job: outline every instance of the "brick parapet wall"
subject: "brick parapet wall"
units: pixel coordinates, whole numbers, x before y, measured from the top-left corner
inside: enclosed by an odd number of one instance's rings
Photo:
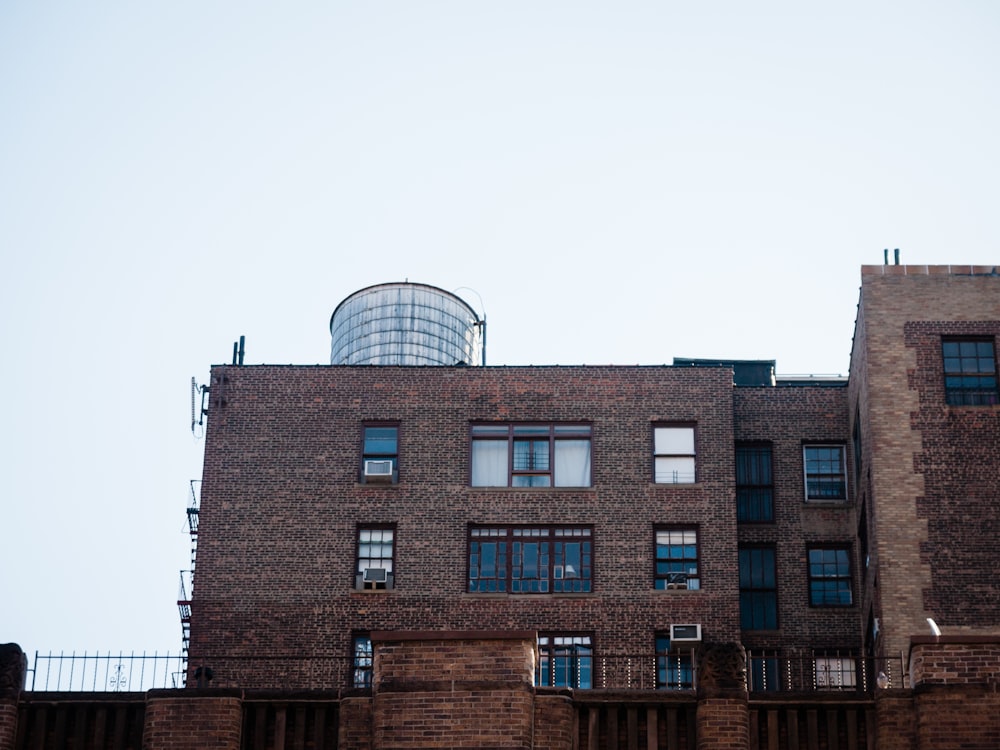
[[[153,691],[149,692],[147,697],[142,746],[144,750],[240,750],[242,734],[243,703],[237,691],[193,691],[180,697],[176,691]]]
[[[931,685],[915,692],[917,750],[995,750],[1000,747],[1000,693],[993,688],[969,685],[961,686]]]
[[[535,695],[533,750],[569,750],[574,747],[574,717],[575,711],[571,697],[564,695]]]
[[[750,744],[749,710],[747,700],[738,698],[705,698],[699,700],[697,712],[697,750],[749,750]]]
[[[340,704],[338,735],[338,750],[372,750],[372,726],[373,712],[372,699],[367,697],[351,697],[341,699]]]
[[[914,699],[911,690],[892,690],[876,693],[876,742],[875,747],[879,750],[915,750],[917,738],[916,729],[916,717]]]
[[[0,695],[0,750],[14,750],[16,736],[18,712],[16,699],[11,699]]]
[[[944,636],[936,639],[926,637],[914,638],[910,654],[910,673],[911,685],[916,689],[931,685],[976,685],[989,686],[993,689],[1000,687],[1000,637]]]

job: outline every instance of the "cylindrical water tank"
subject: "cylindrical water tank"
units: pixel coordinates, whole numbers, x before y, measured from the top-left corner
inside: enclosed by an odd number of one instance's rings
[[[482,365],[484,361],[485,318],[481,319],[473,308],[456,295],[429,285],[403,282],[380,284],[362,289],[345,298],[333,312],[330,325],[332,339],[330,364],[417,365]]]

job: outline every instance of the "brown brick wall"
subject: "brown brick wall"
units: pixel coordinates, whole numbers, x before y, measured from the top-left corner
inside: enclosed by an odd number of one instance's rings
[[[751,523],[739,525],[739,541],[745,544],[770,544],[775,546],[778,580],[779,630],[745,632],[741,640],[748,649],[780,649],[784,657],[809,657],[813,648],[859,650],[860,597],[863,565],[858,558],[855,523],[857,496],[854,488],[849,436],[847,430],[847,389],[843,387],[775,387],[771,388],[737,388],[734,396],[736,441],[765,442],[771,444],[773,465],[775,521],[771,524]],[[852,549],[853,607],[810,607],[807,553],[809,544],[842,544]],[[836,443],[844,446],[847,454],[849,487],[847,502],[805,502],[803,448],[804,443]]]
[[[0,750],[14,750],[16,736],[18,715],[17,702],[16,698],[8,699],[0,695]]]
[[[983,572],[1000,564],[1000,554],[989,540],[996,538],[995,498],[1000,494],[1000,407],[947,407],[944,400],[940,339],[942,335],[1000,335],[1000,278],[993,267],[878,266],[862,268],[862,290],[852,361],[849,409],[860,412],[864,447],[862,496],[867,494],[872,534],[872,568],[878,572],[868,599],[881,623],[880,652],[887,654],[906,653],[911,635],[929,633],[925,618],[931,615],[943,629],[972,630],[994,628],[1000,608],[1000,586]]]
[[[746,750],[750,747],[749,714],[746,700],[735,698],[710,698],[699,701],[697,719],[698,728],[697,745],[698,750]]]
[[[373,729],[373,702],[371,698],[365,697],[348,697],[341,700],[340,707],[338,733],[338,750],[371,750]]]
[[[969,686],[962,688],[954,686],[944,687],[940,686],[917,692],[915,699],[917,719],[917,749],[922,750],[996,750],[1000,745],[1000,693],[986,688]]]
[[[571,699],[564,695],[536,695],[535,704],[533,750],[569,750],[573,749],[574,723],[574,707]]]
[[[199,527],[198,574],[192,623],[191,663],[212,665],[215,685],[269,686],[265,661],[237,666],[231,656],[347,655],[351,631],[504,629],[590,633],[600,654],[652,654],[655,632],[677,622],[702,622],[706,640],[737,640],[736,534],[733,504],[733,420],[731,372],[716,368],[626,367],[468,368],[226,366],[214,368]],[[594,592],[589,595],[496,596],[467,594],[467,526],[483,524],[585,524],[594,527]],[[469,422],[480,419],[593,423],[593,487],[580,489],[490,489],[469,487]],[[702,591],[658,591],[653,588],[653,527],[657,524],[692,524],[700,528]],[[654,485],[651,481],[651,424],[658,421],[697,422],[699,484],[689,486]],[[355,536],[358,523],[396,523],[395,589],[388,592],[354,593]],[[358,484],[361,425],[365,420],[399,420],[401,450],[398,486]],[[287,663],[273,673],[287,679],[302,680]]]
[[[176,691],[151,691],[147,698],[142,746],[144,750],[240,750],[243,713],[242,700],[236,695],[231,694],[178,696]]]

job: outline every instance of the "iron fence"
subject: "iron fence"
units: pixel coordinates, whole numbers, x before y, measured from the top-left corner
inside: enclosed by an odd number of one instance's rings
[[[28,674],[27,687],[32,691],[77,692],[140,692],[156,688],[180,688],[186,685],[186,656],[182,654],[137,653],[133,652],[77,653],[42,654],[36,651],[33,665]]]
[[[905,662],[902,655],[894,657],[858,657],[850,652],[822,651],[810,656],[796,657],[782,657],[766,651],[747,651],[747,684],[749,692],[824,692],[831,691],[870,694],[877,689],[905,688],[908,684],[908,676],[903,667]]]

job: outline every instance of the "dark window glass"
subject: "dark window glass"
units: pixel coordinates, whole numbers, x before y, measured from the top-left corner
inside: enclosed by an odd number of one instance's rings
[[[472,527],[469,531],[469,591],[476,593],[511,593],[515,594],[548,593],[587,593],[591,591],[592,562],[591,529],[578,527]]]
[[[745,630],[769,630],[777,628],[777,593],[775,567],[775,550],[770,547],[747,547],[739,549],[740,612],[741,628]]]
[[[809,550],[809,571],[810,605],[815,606],[848,606],[852,604],[852,596],[849,549],[843,548],[814,548]]]
[[[998,386],[994,340],[943,340],[942,345],[946,399],[948,405],[992,405],[998,403]]]
[[[739,445],[736,450],[736,487],[739,522],[773,522],[773,493],[772,450],[770,445]]]
[[[657,674],[657,689],[690,689],[694,688],[692,651],[671,649],[670,637],[661,634],[656,636]]]
[[[805,483],[806,487],[806,500],[845,500],[847,495],[844,450],[843,446],[833,445],[804,446]]]
[[[764,650],[747,652],[748,672],[748,689],[752,692],[781,691],[781,673],[779,667],[778,651]]]
[[[371,687],[372,679],[373,654],[370,638],[366,635],[354,636],[352,646],[353,651],[352,662],[351,683],[352,687],[361,688]]]
[[[656,529],[655,534],[655,589],[700,589],[700,582],[698,560],[697,531],[693,529]]]
[[[546,634],[538,636],[539,666],[535,683],[542,686],[569,687],[583,689],[593,688],[593,650],[591,637],[587,635],[570,635]]]
[[[359,527],[357,544],[356,588],[372,588],[379,589],[392,588],[394,579],[393,562],[394,537],[395,533],[394,528],[387,526]]]
[[[363,481],[395,481],[398,474],[398,427],[389,425],[370,425],[363,428],[362,473]]]

